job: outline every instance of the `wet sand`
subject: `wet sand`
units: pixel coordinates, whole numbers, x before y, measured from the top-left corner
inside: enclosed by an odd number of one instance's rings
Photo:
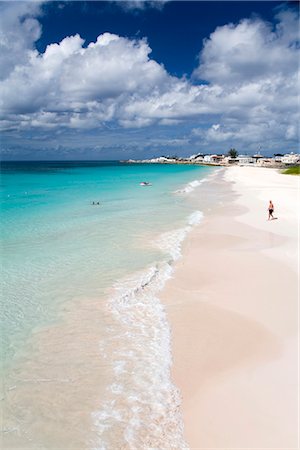
[[[185,437],[190,449],[227,449],[261,448],[278,449],[298,448],[298,273],[297,263],[299,179],[281,174],[275,170],[246,167],[233,167],[224,170],[222,180],[215,178],[211,181],[213,190],[218,193],[206,209],[204,221],[188,236],[183,249],[183,256],[177,265],[174,277],[167,284],[161,296],[166,307],[172,330],[173,360],[173,378],[182,395],[182,406],[185,428]],[[267,209],[270,198],[275,205],[275,216],[277,220],[267,222]],[[198,191],[198,195],[203,195],[202,186]]]

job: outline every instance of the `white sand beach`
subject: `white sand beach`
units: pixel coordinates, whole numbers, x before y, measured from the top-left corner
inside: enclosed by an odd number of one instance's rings
[[[182,395],[182,406],[186,441],[191,449],[298,449],[298,266],[299,178],[281,174],[275,170],[246,167],[232,167],[223,170],[223,181],[216,178],[212,181],[222,194],[206,213],[204,220],[189,236],[183,247],[183,256],[177,264],[174,277],[167,284],[161,296],[166,308],[171,323],[174,364],[173,369],[173,378]],[[269,199],[274,203],[276,220],[267,221],[267,211]]]

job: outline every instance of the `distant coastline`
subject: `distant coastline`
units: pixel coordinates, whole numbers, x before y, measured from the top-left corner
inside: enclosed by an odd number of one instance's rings
[[[222,166],[226,167],[235,165],[244,166],[266,167],[282,169],[292,167],[300,164],[300,154],[291,152],[293,153],[275,155],[272,157],[266,157],[260,154],[256,154],[251,156],[245,155],[240,155],[233,157],[222,154],[208,154],[210,155],[198,154],[185,158],[181,157],[162,156],[154,158],[137,160],[132,159],[121,161],[122,163],[133,164],[185,164],[211,166]]]

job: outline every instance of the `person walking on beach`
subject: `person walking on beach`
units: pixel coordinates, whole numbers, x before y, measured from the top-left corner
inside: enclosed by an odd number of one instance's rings
[[[275,218],[273,217],[274,207],[273,203],[270,199],[268,209],[268,220],[272,220]]]

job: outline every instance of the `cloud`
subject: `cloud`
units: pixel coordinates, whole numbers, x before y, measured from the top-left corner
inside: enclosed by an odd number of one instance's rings
[[[31,118],[36,122],[37,116],[46,112],[54,113],[60,116],[60,125],[74,125],[74,117],[79,115],[87,121],[89,116],[93,115],[90,123],[92,128],[96,124],[95,119],[99,125],[103,122],[112,120],[125,119],[118,111],[124,110],[124,104],[137,98],[146,98],[155,92],[159,93],[166,90],[170,77],[162,66],[149,58],[151,50],[145,40],[131,40],[108,33],[99,36],[96,42],[92,42],[84,48],[84,40],[78,35],[67,37],[58,44],[50,44],[42,55],[35,50],[27,51],[27,62],[20,65],[16,63],[15,68],[2,83],[1,109],[7,120],[11,117],[13,126],[18,126],[15,119],[18,113],[21,119],[20,126],[30,125]]]
[[[125,0],[115,0],[114,4],[115,3],[117,4],[125,10],[129,11],[133,11],[135,12],[144,10],[150,8],[158,9],[161,10],[169,0],[133,0],[129,1]]]
[[[288,140],[297,146],[298,133],[296,124],[299,119],[298,98],[298,69],[299,47],[297,23],[299,15],[288,10],[283,10],[277,14],[275,27],[259,19],[245,19],[237,24],[230,24],[217,28],[205,41],[199,57],[199,67],[194,71],[192,79],[172,77],[162,65],[151,58],[151,49],[146,39],[130,39],[109,33],[100,34],[95,42],[86,43],[78,34],[65,37],[61,42],[48,45],[43,54],[35,50],[35,43],[42,31],[37,18],[40,13],[40,3],[8,3],[1,6],[4,30],[11,39],[3,40],[1,94],[2,130],[24,133],[31,131],[44,133],[58,131],[62,133],[72,129],[83,133],[89,130],[103,131],[110,127],[128,132],[133,129],[140,130],[155,126],[176,131],[176,142],[179,142],[178,125],[185,129],[184,142],[188,142],[186,133],[189,126],[189,142],[209,147],[214,144],[231,146],[233,141],[249,146],[262,141],[280,146]],[[198,77],[201,82],[193,83]],[[150,143],[146,138],[145,147]]]
[[[199,128],[199,135],[206,143],[225,142],[229,143],[233,141],[251,144],[261,141],[275,145],[277,138],[277,144],[281,146],[286,145],[286,139],[294,139],[295,147],[299,136],[296,132],[296,125],[299,120],[299,108],[298,104],[299,86],[299,48],[298,14],[289,10],[282,10],[276,16],[277,24],[273,27],[259,19],[245,19],[236,25],[230,24],[216,29],[204,43],[204,47],[199,57],[200,65],[194,72],[193,76],[208,81],[210,86],[220,86],[222,92],[219,96],[219,106],[222,113],[222,122],[216,129],[214,125],[206,130]],[[193,135],[197,134],[194,128]]]
[[[5,79],[11,72],[15,68],[16,64],[25,64],[28,58],[28,52],[34,49],[34,43],[38,40],[41,35],[41,27],[36,17],[41,13],[40,6],[40,2],[1,2],[0,9],[0,80]]]
[[[278,22],[273,31],[272,25],[259,19],[244,19],[238,25],[230,24],[217,28],[204,43],[204,47],[199,57],[200,65],[194,72],[194,76],[218,84],[234,85],[248,83],[280,76],[285,76],[295,72],[298,67],[298,61],[296,57],[299,49],[298,15],[291,11],[282,11],[275,16]]]

